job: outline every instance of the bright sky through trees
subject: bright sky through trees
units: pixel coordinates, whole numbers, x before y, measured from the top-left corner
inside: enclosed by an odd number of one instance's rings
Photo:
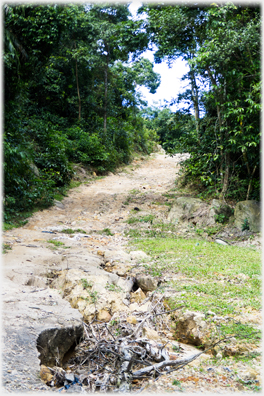
[[[160,107],[166,103],[163,101],[168,101],[167,106],[171,103],[173,99],[176,99],[179,93],[185,90],[187,85],[187,81],[181,81],[182,76],[188,72],[188,68],[186,62],[179,58],[172,64],[170,68],[165,60],[159,64],[154,64],[154,72],[161,74],[161,81],[160,85],[155,94],[151,94],[146,87],[139,87],[137,91],[141,92],[147,102],[150,106],[154,105]],[[130,11],[133,16],[133,19],[137,19],[136,13],[138,9],[142,4],[141,2],[133,1],[129,8]],[[142,54],[142,57],[148,58],[152,62],[154,62],[154,48],[153,51],[149,50]],[[175,105],[174,105],[169,108],[173,111],[183,107],[183,104]],[[139,18],[143,18],[141,14]]]

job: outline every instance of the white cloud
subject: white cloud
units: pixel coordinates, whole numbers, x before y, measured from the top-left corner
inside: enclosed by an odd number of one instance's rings
[[[182,76],[188,72],[188,66],[186,62],[182,58],[178,58],[172,63],[172,67],[169,67],[165,61],[159,64],[154,64],[154,72],[161,74],[161,81],[160,85],[155,94],[151,94],[146,87],[141,87],[138,89],[142,94],[149,105],[153,105],[155,101],[156,102],[160,102],[162,104],[164,100],[171,102],[172,100],[177,98],[178,94],[182,92],[186,89],[187,81],[181,81]],[[141,55],[146,58],[153,62],[154,57],[152,51],[148,51]],[[175,105],[170,107],[172,111],[177,110],[177,106]],[[178,108],[182,107],[178,105],[178,107]]]

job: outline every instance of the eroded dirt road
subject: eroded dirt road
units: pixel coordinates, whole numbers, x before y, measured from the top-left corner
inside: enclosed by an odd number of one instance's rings
[[[142,157],[120,171],[103,178],[92,178],[79,168],[78,173],[84,183],[69,192],[63,201],[46,210],[35,213],[24,227],[11,230],[4,233],[3,242],[11,245],[12,249],[5,254],[2,265],[2,292],[3,371],[3,389],[8,392],[47,392],[51,389],[39,378],[40,363],[39,356],[42,351],[50,342],[50,349],[56,357],[52,342],[58,335],[53,329],[77,329],[81,326],[82,316],[78,310],[71,307],[69,301],[63,299],[61,290],[49,287],[56,273],[65,270],[81,270],[100,279],[107,273],[104,269],[106,255],[110,261],[119,262],[121,273],[128,261],[133,263],[133,258],[128,255],[126,231],[131,227],[125,222],[131,216],[131,209],[140,209],[142,216],[151,213],[162,222],[167,219],[169,208],[166,204],[170,199],[165,197],[165,193],[174,188],[181,161],[184,156],[167,157],[161,152],[152,155],[147,159]],[[225,371],[219,374],[209,367],[206,376],[201,371],[199,378],[192,365],[180,372],[180,380],[185,383],[187,392],[211,391],[212,385],[218,393],[228,393],[228,385],[232,391],[241,390],[233,380],[226,377]],[[183,389],[171,386],[173,378],[164,376],[147,389],[149,392],[178,391]],[[75,333],[67,330],[62,341],[71,341],[71,337],[76,337]],[[75,231],[72,235],[61,232],[67,228]],[[188,353],[193,353],[194,346],[185,346],[190,348]]]
[[[162,194],[174,186],[175,178],[179,168],[180,156],[167,157],[162,153],[152,155],[148,160],[143,158],[136,160],[120,172],[101,179],[96,179],[71,190],[61,204],[34,214],[25,226],[5,232],[3,236],[3,242],[11,244],[12,248],[4,257],[2,267],[2,293],[3,353],[4,389],[11,391],[47,390],[39,378],[39,353],[36,348],[36,340],[43,330],[60,326],[72,326],[82,319],[80,313],[71,307],[69,303],[61,298],[59,291],[48,287],[49,274],[56,270],[71,268],[86,269],[99,277],[103,270],[100,266],[103,258],[96,253],[102,248],[118,252],[123,250],[127,240],[123,232],[128,225],[124,222],[135,205],[129,201],[129,192],[137,190],[148,195],[143,204],[151,207],[153,201],[158,197],[165,199]],[[72,239],[69,235],[51,234],[55,230],[61,230],[69,228],[85,230],[89,237],[76,233]],[[47,241],[57,238],[58,241],[65,243],[66,249],[61,246],[55,250],[55,246]],[[97,232],[109,228],[113,235],[101,235]],[[163,216],[164,206],[154,208]]]

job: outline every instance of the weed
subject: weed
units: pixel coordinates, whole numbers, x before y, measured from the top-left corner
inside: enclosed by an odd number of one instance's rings
[[[147,273],[153,277],[158,277],[162,276],[162,271],[154,266],[153,267],[146,264],[145,263],[144,267],[146,271],[146,273]]]
[[[179,346],[175,345],[172,346],[173,351],[178,352],[182,351],[181,350],[181,348]]]
[[[261,353],[259,352],[252,351],[254,352],[247,352],[249,353],[242,355],[244,356],[238,355],[236,355],[233,357],[234,361],[238,361],[239,360],[245,362],[252,362],[252,359],[256,358],[261,356]]]
[[[7,253],[8,250],[12,250],[12,246],[9,244],[5,244],[5,242],[2,246],[2,252],[3,254]]]
[[[129,191],[129,194],[132,195],[136,195],[142,193],[140,191],[136,189],[133,189]]]
[[[106,289],[110,291],[117,292],[122,292],[123,290],[121,287],[116,285],[107,283],[106,285]]]
[[[98,233],[106,234],[108,236],[113,236],[114,234],[114,232],[113,234],[109,228],[106,228],[104,229],[100,232]]]
[[[167,198],[176,198],[177,196],[177,194],[168,193],[165,193],[161,195]]]
[[[94,291],[93,292],[89,291],[88,292],[93,304],[97,304],[96,303],[98,300],[98,292]]]
[[[204,229],[205,231],[209,236],[214,235],[220,231],[221,227],[222,226],[217,225],[216,226],[210,227],[208,227]]]
[[[147,216],[133,217],[129,218],[126,222],[129,224],[132,224],[140,222],[150,222],[152,224],[153,221],[155,217],[154,215],[145,215]]]
[[[221,333],[225,336],[231,334],[236,334],[236,338],[239,339],[250,339],[250,340],[255,342],[256,343],[260,342],[261,336],[261,331],[248,324],[242,324],[239,322],[234,322],[234,323],[226,325],[227,324],[221,324],[220,329]]]
[[[132,238],[140,238],[141,236],[141,232],[137,230],[133,229],[128,230],[130,231],[126,231],[124,232],[125,236],[128,236]]]
[[[62,242],[55,240],[47,240],[47,242],[52,244],[57,247],[66,245]]]
[[[191,280],[186,282],[176,281],[171,282],[172,287],[176,289],[178,293],[169,300],[170,307],[175,308],[179,302],[179,296],[181,301],[187,309],[206,313],[209,309],[220,315],[232,316],[238,313],[247,306],[257,310],[261,308],[261,284],[260,279],[261,259],[259,251],[248,248],[241,248],[234,246],[223,246],[204,241],[203,242],[193,239],[173,238],[169,237],[161,238],[159,234],[155,239],[143,238],[132,240],[133,247],[144,251],[155,259],[151,264],[145,267],[146,271],[154,276],[159,276],[165,272],[173,274],[179,273]],[[224,327],[220,330],[225,334],[240,333],[241,337],[250,337],[257,341],[260,334],[252,335],[250,326],[242,328],[240,324]],[[235,276],[241,273],[248,275],[247,286],[243,288],[243,283],[239,282]]]
[[[69,228],[70,229],[64,229],[59,232],[67,234],[81,233],[86,234],[86,231],[82,230],[83,229],[78,229],[74,230]]]
[[[3,230],[5,231],[10,230],[14,228],[22,227],[28,223],[28,222],[27,218],[31,217],[33,213],[34,213],[38,210],[40,210],[40,208],[36,209],[32,209],[31,211],[26,211],[18,213],[16,213],[14,217],[7,222],[4,222],[3,226]]]
[[[181,382],[178,380],[173,380],[172,385],[177,386],[181,386]]]
[[[121,329],[119,328],[117,328],[115,332],[115,336],[119,337],[120,335],[121,337]]]
[[[260,386],[253,383],[249,384],[243,383],[244,387],[245,386],[250,390],[254,392],[261,392],[261,388]]]
[[[183,392],[185,389],[183,388],[181,383],[180,380],[173,380],[172,383],[172,385],[177,386],[179,387],[179,391]]]
[[[204,230],[199,228],[195,228],[195,232],[200,236],[203,234]]]
[[[81,280],[83,288],[86,289],[90,288],[94,285],[93,284],[92,282],[88,282],[87,279],[83,278]]]
[[[74,234],[75,231],[72,229],[64,229],[60,231],[62,232],[60,233],[70,234]]]
[[[247,218],[245,218],[243,223],[242,226],[242,231],[249,230],[250,228],[249,222]]]
[[[138,190],[136,189],[132,189],[134,190],[129,191],[129,193],[128,197],[127,197],[125,202],[122,203],[125,205],[129,205],[129,203],[131,203],[135,195],[142,193]]]
[[[114,326],[119,323],[119,319],[118,318],[115,320],[111,320],[109,323],[110,326]]]
[[[79,181],[77,181],[71,180],[69,187],[69,189],[72,189],[78,187],[83,183]]]
[[[217,214],[213,217],[215,217],[215,221],[218,223],[222,223],[223,224],[227,222],[228,221],[228,217],[224,214],[222,213],[218,213],[220,214]]]

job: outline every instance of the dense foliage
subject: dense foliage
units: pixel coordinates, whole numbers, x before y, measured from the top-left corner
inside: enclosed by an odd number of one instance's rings
[[[4,170],[4,185],[5,189],[4,212],[6,222],[17,212],[31,209],[35,204],[46,205],[51,203],[56,191],[69,183],[72,176],[72,162],[81,163],[102,172],[112,169],[122,162],[128,163],[132,150],[137,149],[147,153],[151,151],[152,138],[145,128],[139,113],[139,106],[143,103],[136,89],[138,85],[146,85],[153,94],[159,85],[159,76],[154,71],[151,62],[139,56],[148,46],[148,35],[141,29],[142,21],[132,21],[127,5],[95,4],[91,6],[76,5],[30,5],[4,5],[5,50],[4,55],[5,93]]]
[[[174,134],[178,138],[173,140],[171,132],[161,135],[164,147],[175,151],[188,152],[192,155],[185,165],[186,180],[199,182],[210,192],[221,198],[232,197],[239,199],[259,199],[260,187],[259,179],[260,173],[260,30],[260,7],[251,7],[229,3],[220,5],[216,4],[191,6],[158,4],[145,6],[140,9],[148,14],[146,28],[157,47],[155,58],[158,63],[164,58],[170,63],[180,56],[188,62],[189,71],[184,78],[189,80],[189,89],[178,96],[178,100],[184,100],[192,104],[194,116],[182,124],[178,121],[184,117],[175,114]],[[205,116],[201,118],[201,109]]]
[[[49,205],[54,198],[54,194],[68,184],[73,174],[72,163],[79,163],[102,172],[114,169],[119,163],[128,163],[133,149],[149,153],[156,135],[169,153],[190,152],[190,158],[184,165],[186,181],[195,181],[209,193],[222,198],[259,199],[260,154],[260,8],[231,4],[192,5],[146,4],[138,11],[146,13],[142,20],[132,20],[127,4],[95,3],[91,5],[66,4],[32,5],[4,5],[4,79],[5,87],[4,148],[4,220],[9,221],[13,215],[38,205]],[[155,62],[159,63],[164,59],[171,63],[180,56],[189,64],[189,70],[183,78],[190,83],[186,92],[180,92],[175,100],[189,106],[174,113],[169,109],[147,108],[136,88],[143,84],[154,94],[161,79],[154,71],[152,63],[141,56],[151,43],[156,45]]]

